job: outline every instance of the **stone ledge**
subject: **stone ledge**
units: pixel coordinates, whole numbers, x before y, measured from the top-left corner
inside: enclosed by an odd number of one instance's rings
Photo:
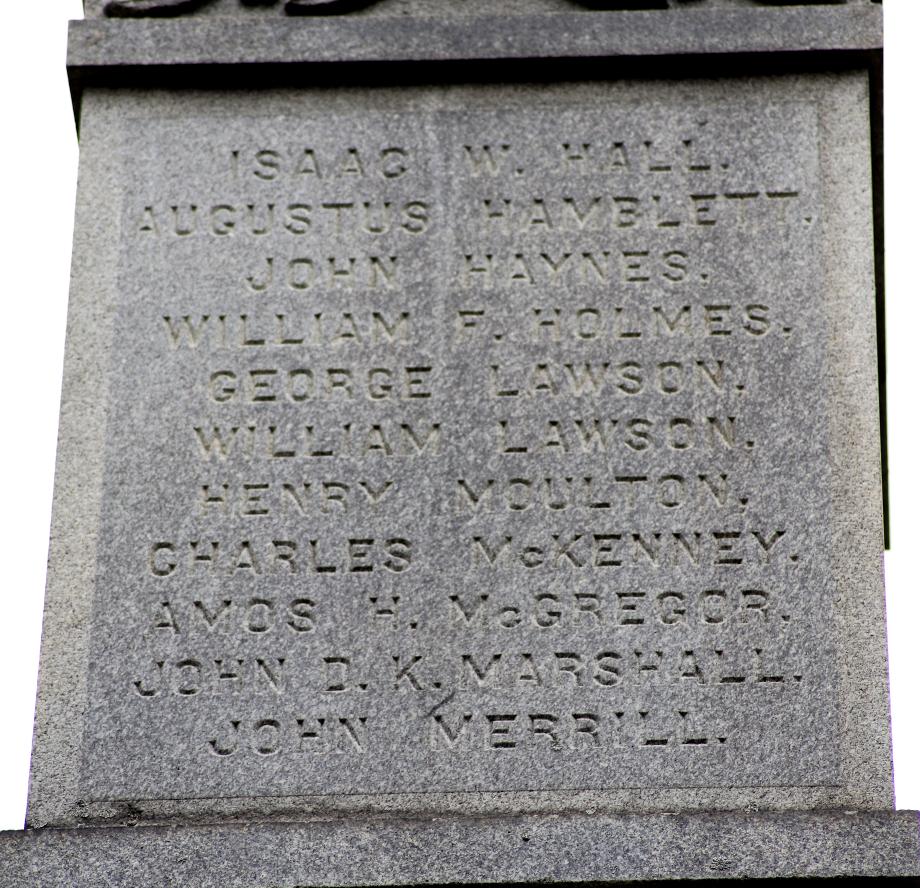
[[[500,818],[386,818],[297,822],[34,830],[0,834],[0,884],[48,888],[147,888],[152,885],[203,888],[301,888],[312,886],[644,881],[676,879],[920,877],[917,812],[805,812],[801,813],[520,816]]]
[[[869,6],[700,9],[642,12],[576,12],[550,15],[472,16],[461,19],[405,18],[239,19],[195,18],[172,20],[91,20],[71,22],[68,63],[72,73],[102,68],[164,68],[177,65],[244,65],[349,62],[481,61],[503,59],[572,59],[820,51],[860,51],[880,49],[882,40],[882,10],[878,5]]]

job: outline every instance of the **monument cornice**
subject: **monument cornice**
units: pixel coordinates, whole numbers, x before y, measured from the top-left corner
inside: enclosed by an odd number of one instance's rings
[[[99,18],[71,22],[67,67],[73,74],[98,69],[138,68],[149,71],[180,66],[395,62],[619,58],[837,51],[872,51],[882,46],[882,8],[877,5],[848,5],[836,7],[711,8],[646,11],[583,11],[537,15],[478,15],[444,19],[358,16],[243,18],[205,17],[124,20]]]

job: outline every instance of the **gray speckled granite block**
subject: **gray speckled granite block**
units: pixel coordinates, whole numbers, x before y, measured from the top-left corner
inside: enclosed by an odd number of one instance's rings
[[[82,543],[54,564],[85,558],[87,582],[64,584],[66,607],[81,611],[59,642],[52,585],[30,811],[33,825],[208,811],[349,810],[553,810],[575,799],[610,810],[883,806],[891,803],[881,601],[870,233],[864,79],[839,76],[668,85],[648,83],[192,94],[93,92],[84,99],[83,160],[108,171],[85,186],[80,227],[114,253],[91,264],[112,278],[103,288],[76,286],[70,349],[101,364],[79,379],[96,414],[81,411],[63,434],[92,434],[80,448],[62,444],[63,467],[85,483],[59,486],[92,516],[72,524]]]
[[[916,817],[892,812],[884,635],[868,86],[865,70],[706,79],[467,84],[429,72],[414,84],[274,87],[263,70],[258,90],[192,89],[206,74],[157,90],[158,69],[355,61],[595,56],[723,51],[877,46],[880,9],[862,2],[826,8],[589,13],[518,3],[516,19],[486,18],[479,7],[445,22],[371,14],[306,25],[264,8],[226,19],[227,3],[174,22],[89,21],[73,29],[71,68],[82,81],[80,197],[28,832],[0,839],[0,883],[31,877],[35,884],[315,885],[615,880],[725,876],[918,875]]]
[[[561,14],[575,11],[595,13],[599,10],[626,10],[630,14],[644,10],[680,12],[697,7],[710,7],[726,12],[739,9],[762,12],[771,5],[787,7],[781,12],[788,13],[793,7],[815,5],[818,0],[699,0],[504,0],[499,11],[492,0],[458,0],[449,4],[438,0],[293,0],[306,5],[325,6],[330,15],[350,4],[348,16],[358,18],[462,18],[499,12],[504,16],[528,14]],[[133,10],[135,14],[170,14],[206,18],[241,18],[249,21],[282,17],[289,13],[286,0],[113,0],[83,0],[86,18],[103,17],[107,6],[122,6],[121,12]],[[851,8],[870,7],[879,0],[820,0],[822,15],[834,14],[833,5],[843,5]]]
[[[125,829],[42,830],[0,836],[8,853],[0,855],[0,884],[47,888],[190,888],[312,888],[318,886],[514,883],[576,883],[651,882],[669,879],[707,880],[805,878],[917,878],[920,874],[917,853],[918,826],[915,812],[884,815],[842,813],[561,816],[400,820],[396,818],[298,823],[261,823]]]
[[[701,6],[644,12],[603,11],[587,12],[564,4],[553,12],[527,4],[512,16],[490,5],[476,5],[477,14],[429,17],[359,16],[307,19],[281,18],[275,10],[248,10],[262,15],[228,18],[205,15],[185,19],[89,20],[70,24],[69,64],[73,77],[117,78],[139,70],[153,70],[165,77],[174,66],[195,65],[200,76],[206,65],[244,66],[248,74],[268,65],[332,62],[397,62],[550,59],[604,59],[709,56],[717,59],[740,53],[855,51],[880,48],[882,35],[882,8],[875,4],[851,4],[842,6],[765,8],[743,4],[726,8]],[[468,9],[463,4],[444,4],[459,11]],[[662,61],[659,71],[663,74],[670,68]]]

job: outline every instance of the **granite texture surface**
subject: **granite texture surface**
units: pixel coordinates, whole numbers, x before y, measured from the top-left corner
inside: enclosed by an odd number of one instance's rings
[[[175,94],[93,90],[85,96],[78,238],[29,821],[34,826],[213,816],[365,812],[447,813],[835,808],[886,809],[891,803],[883,608],[866,81],[857,74],[721,81]]]
[[[80,183],[38,705],[26,833],[0,834],[0,885],[214,888],[637,881],[675,879],[920,877],[917,814],[893,812],[881,561],[882,525],[875,331],[869,71],[881,42],[881,4],[861,0],[842,3],[654,2],[626,11],[561,0],[467,1],[379,0],[343,16],[291,16],[285,3],[212,0],[171,19],[105,17],[103,0],[86,0],[87,21],[72,24],[68,61],[81,123]],[[162,2],[125,0],[109,12],[164,11]],[[788,62],[785,75],[753,75]]]
[[[525,7],[519,15],[508,15],[504,3],[499,15],[491,4],[463,16],[414,17],[354,16],[296,19],[263,15],[235,19],[205,15],[179,19],[91,19],[71,23],[68,64],[73,74],[86,77],[102,74],[115,86],[119,69],[146,69],[164,73],[176,65],[203,66],[339,62],[564,59],[606,59],[693,55],[721,56],[745,53],[840,51],[879,49],[882,41],[882,10],[878,4],[828,6],[699,8],[635,12],[570,10],[553,14]],[[446,4],[450,9],[467,7]]]
[[[883,814],[823,813],[774,815],[714,814],[707,815],[520,817],[449,820],[440,819],[251,824],[32,831],[26,834],[0,833],[0,884],[48,888],[298,888],[326,886],[444,884],[652,882],[669,879],[706,880],[806,878],[916,878],[920,875],[916,813]]]
[[[113,0],[83,0],[86,17],[98,17],[106,14],[106,7],[116,14],[133,11],[139,15],[173,13],[183,16],[258,19],[285,15],[293,4],[313,5],[317,10],[324,8],[333,15],[343,14],[360,17],[384,17],[461,18],[495,12],[495,4],[489,0],[462,0],[446,3],[441,0],[294,0],[290,3],[283,0]],[[668,9],[672,14],[702,6],[726,10],[734,8],[761,9],[772,6],[788,7],[818,5],[825,7],[836,5],[862,6],[881,5],[877,0],[762,0],[506,0],[501,7],[502,15],[543,14],[560,14],[580,9],[636,11]]]

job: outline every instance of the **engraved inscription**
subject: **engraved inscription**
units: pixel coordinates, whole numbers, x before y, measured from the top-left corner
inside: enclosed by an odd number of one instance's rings
[[[171,17],[193,12],[211,2],[211,0],[108,0],[104,8],[106,15],[117,17]],[[284,9],[288,15],[333,15],[351,12],[373,4],[378,0],[285,0]],[[277,5],[278,0],[240,0],[242,5],[252,7],[268,7]]]
[[[815,111],[807,104],[610,103],[586,89],[584,101],[527,111],[508,103],[461,109],[432,92],[410,110],[255,117],[220,129],[194,116],[138,122],[126,139],[121,292],[114,337],[113,393],[94,618],[98,626],[90,681],[85,778],[95,799],[204,798],[217,794],[286,796],[829,784],[839,778],[834,709],[824,704],[837,679],[830,632],[835,599],[821,529],[829,494],[823,468],[827,419],[789,380],[820,377],[825,355]]]
[[[116,17],[173,17],[193,12],[213,2],[213,0],[109,0],[103,8],[106,15]],[[293,16],[314,16],[347,14],[373,5],[379,0],[285,0],[283,7],[285,14]],[[680,8],[687,0],[569,0],[572,4],[596,10],[662,10]],[[812,5],[818,3],[844,4],[850,0],[746,0],[751,3],[767,6],[777,6]],[[279,0],[238,0],[243,7],[273,7],[279,5]],[[726,0],[702,0],[702,3],[718,5]],[[690,0],[699,6],[699,0]]]

